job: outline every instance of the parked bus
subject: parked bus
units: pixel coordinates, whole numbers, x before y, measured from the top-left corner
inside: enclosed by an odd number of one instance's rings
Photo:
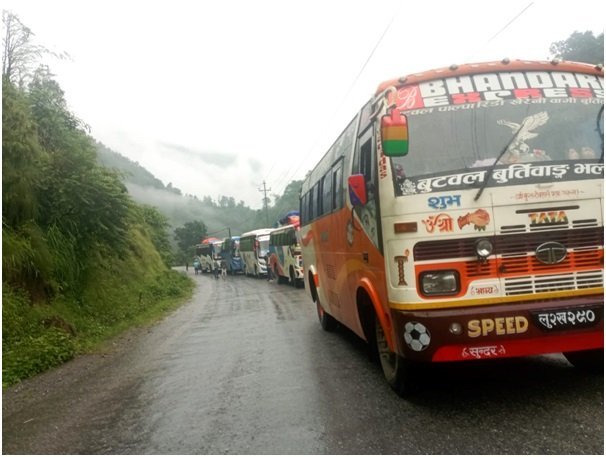
[[[212,272],[214,268],[214,261],[221,259],[220,253],[221,251],[222,240],[212,237],[203,240],[201,244],[196,245],[196,254],[200,260],[202,271],[208,273]]]
[[[490,359],[562,352],[578,368],[603,372],[603,67],[576,63],[506,61],[481,64],[463,65],[411,75],[380,84],[373,98],[357,114],[305,180],[301,192],[301,238],[306,290],[316,305],[321,326],[329,331],[338,321],[370,343],[377,353],[387,381],[399,395],[406,395],[416,388],[420,363]]]
[[[242,273],[242,260],[240,254],[240,236],[233,236],[230,238],[224,238],[221,249],[221,257],[225,262],[227,266],[227,273],[230,274]]]
[[[269,246],[269,237],[272,229],[265,228],[251,231],[241,235],[240,242],[240,254],[242,261],[243,272],[247,275],[252,275],[256,277],[265,276],[267,273],[267,258]]]
[[[297,237],[298,227],[291,224],[285,226],[279,227],[272,231],[270,235],[269,248],[269,266],[279,283],[288,283],[297,288],[303,286],[303,274],[301,250]]]

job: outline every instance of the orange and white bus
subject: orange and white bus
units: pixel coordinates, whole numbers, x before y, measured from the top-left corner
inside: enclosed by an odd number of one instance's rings
[[[386,379],[395,391],[405,396],[414,386],[420,363],[489,359],[561,352],[576,367],[603,371],[603,67],[567,62],[506,61],[453,66],[387,81],[379,86],[373,98],[357,114],[305,180],[301,192],[301,239],[306,289],[316,305],[322,327],[329,330],[339,321],[376,348]]]
[[[268,268],[272,270],[273,274],[277,279],[278,283],[287,283],[294,287],[298,288],[303,286],[303,272],[301,250],[299,242],[297,238],[298,226],[293,224],[275,228],[270,234],[269,251],[269,264]]]

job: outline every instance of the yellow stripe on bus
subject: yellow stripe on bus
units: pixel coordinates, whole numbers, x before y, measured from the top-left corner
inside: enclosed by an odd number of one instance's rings
[[[409,311],[414,310],[426,310],[443,309],[459,307],[468,307],[509,303],[527,301],[527,302],[550,299],[604,294],[604,287],[598,287],[581,290],[576,290],[564,292],[554,292],[527,294],[505,297],[500,297],[476,299],[433,302],[405,303],[401,303],[389,302],[390,308],[397,310]]]

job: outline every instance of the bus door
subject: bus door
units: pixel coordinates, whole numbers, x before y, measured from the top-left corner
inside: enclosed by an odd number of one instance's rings
[[[383,259],[381,253],[381,240],[379,220],[379,211],[377,165],[375,141],[372,122],[368,122],[366,126],[362,126],[360,134],[357,139],[352,166],[352,174],[359,174],[364,176],[367,198],[365,204],[355,206],[349,220],[347,230],[347,264],[351,266],[349,269],[348,280],[349,303],[356,303],[356,293],[362,278],[368,278],[377,289],[382,288],[378,279],[385,276],[380,273],[384,267]],[[357,315],[357,309],[354,305],[343,312],[342,318],[349,327],[355,329],[360,325]]]

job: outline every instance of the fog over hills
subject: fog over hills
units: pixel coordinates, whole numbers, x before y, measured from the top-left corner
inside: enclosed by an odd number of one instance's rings
[[[133,199],[137,202],[155,207],[168,218],[172,230],[194,220],[202,221],[208,229],[208,234],[219,237],[225,237],[229,234],[238,235],[253,229],[271,226],[287,212],[298,209],[298,194],[301,182],[295,180],[286,188],[283,196],[276,196],[269,202],[267,210],[254,210],[245,205],[243,201],[238,202],[232,197],[219,195],[216,201],[209,196],[185,195],[170,183],[166,185],[138,163],[131,160],[100,143],[97,143],[98,159],[102,165],[116,170],[122,174],[124,183]]]

